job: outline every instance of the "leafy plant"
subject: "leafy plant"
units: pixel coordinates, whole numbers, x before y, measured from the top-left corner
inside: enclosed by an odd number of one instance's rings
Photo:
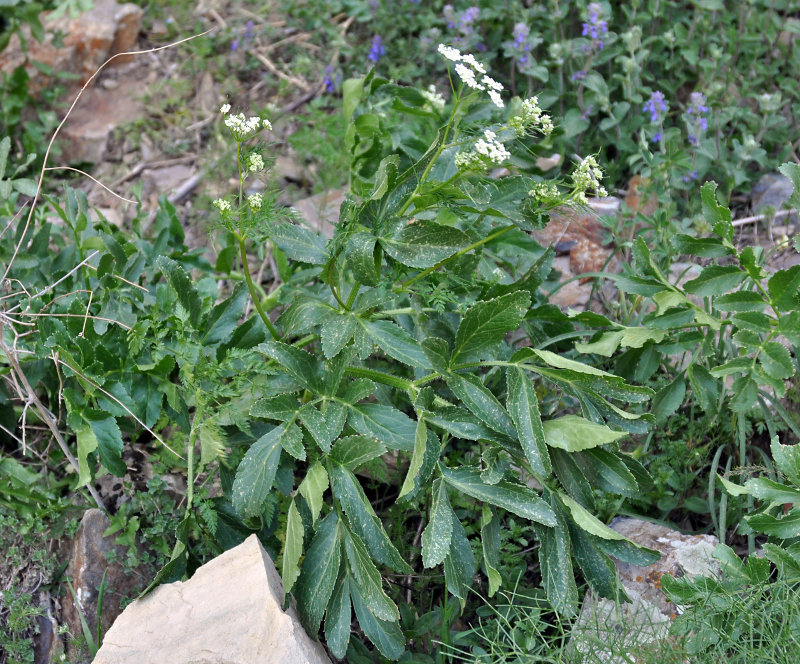
[[[553,252],[540,249],[524,232],[540,225],[549,205],[584,200],[586,188],[601,188],[591,158],[578,164],[568,191],[513,174],[494,181],[483,174],[491,160],[501,163],[510,155],[498,137],[524,153],[532,130],[548,131],[552,124],[532,100],[514,103],[505,120],[495,121],[478,94],[469,92],[470,78],[486,70],[469,56],[445,50],[461,79],[442,127],[435,131],[439,112],[425,95],[372,75],[344,82],[348,148],[351,154],[350,192],[331,240],[277,217],[261,196],[244,197],[245,179],[261,169],[264,160],[247,145],[263,121],[221,109],[237,146],[240,189],[236,200],[215,200],[223,223],[237,239],[246,280],[259,315],[273,339],[255,346],[264,361],[259,385],[238,402],[263,424],[241,460],[227,494],[240,517],[253,526],[273,521],[275,486],[285,478],[281,564],[285,591],[294,593],[304,625],[315,634],[323,621],[328,648],[339,658],[347,652],[353,610],[365,635],[386,658],[399,659],[405,646],[398,608],[385,588],[379,566],[401,574],[443,566],[447,591],[464,602],[481,559],[492,596],[503,583],[498,567],[500,515],[504,510],[530,521],[538,539],[540,574],[549,600],[565,615],[575,614],[579,598],[572,563],[573,554],[591,586],[606,597],[618,591],[611,555],[636,563],[651,562],[657,554],[634,545],[593,516],[593,487],[633,496],[647,473],[615,443],[629,432],[645,432],[652,417],[613,403],[644,403],[652,393],[598,369],[536,347],[546,336],[552,309],[539,300],[538,286],[548,274]],[[404,473],[383,491],[421,527],[421,560],[410,543],[391,540],[357,473],[389,453]],[[267,315],[261,295],[248,275],[244,241],[272,242],[283,281],[279,299],[287,305],[274,324]],[[452,506],[461,496],[481,523],[480,538],[472,544]],[[580,410],[580,416],[555,401],[545,418],[540,412],[541,393],[559,396]],[[413,132],[381,117],[378,107],[418,122]],[[175,284],[183,310],[192,311],[192,286]],[[421,138],[432,127],[436,134],[429,146]],[[249,432],[247,417],[235,423]]]

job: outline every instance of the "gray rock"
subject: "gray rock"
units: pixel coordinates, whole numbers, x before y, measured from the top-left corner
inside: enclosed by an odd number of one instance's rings
[[[662,559],[649,566],[641,567],[615,560],[620,581],[631,603],[616,602],[588,593],[578,619],[573,627],[571,645],[574,662],[592,663],[599,662],[619,664],[637,660],[631,656],[633,650],[647,646],[651,653],[670,649],[668,634],[671,621],[682,610],[667,600],[661,588],[661,579],[666,573],[675,576],[717,575],[719,571],[718,563],[711,556],[718,542],[717,538],[709,535],[686,535],[657,524],[630,518],[620,518],[611,523],[612,528],[637,544],[659,551]]]
[[[160,586],[147,596],[130,604],[108,632],[94,664],[268,664],[331,664],[319,642],[309,637],[301,626],[293,608],[283,612],[283,588],[277,571],[256,536],[252,535],[246,541],[199,568],[190,580]]]
[[[777,211],[783,209],[793,190],[793,185],[788,178],[778,173],[768,173],[761,177],[752,190],[751,201],[753,211],[755,215],[769,212],[767,208]],[[780,223],[797,223],[798,217],[796,213],[792,213],[784,218]]]

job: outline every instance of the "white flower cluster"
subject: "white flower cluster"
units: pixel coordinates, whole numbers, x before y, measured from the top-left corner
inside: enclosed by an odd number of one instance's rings
[[[430,84],[427,90],[420,91],[426,102],[425,106],[426,110],[431,110],[442,111],[445,106],[445,100],[442,94],[438,92],[433,84]]]
[[[263,199],[262,195],[258,193],[255,193],[248,196],[247,201],[252,211],[256,211],[261,209],[263,203]]]
[[[222,199],[215,199],[212,204],[212,205],[218,209],[220,213],[224,215],[231,212],[232,209],[229,201]]]
[[[593,156],[586,156],[571,175],[573,183],[575,199],[582,203],[587,204],[586,191],[591,189],[595,191],[598,197],[606,197],[608,193],[601,183],[603,174],[596,160]]]
[[[554,128],[552,120],[548,114],[544,113],[539,106],[537,97],[532,97],[523,101],[520,114],[516,115],[509,119],[509,125],[519,136],[523,136],[530,127],[538,130],[545,135],[550,135]]]
[[[535,183],[529,193],[530,196],[539,202],[547,205],[558,204],[561,200],[561,194],[555,184],[548,182],[543,182],[541,183]]]
[[[220,107],[220,112],[226,116],[224,120],[225,125],[232,131],[237,140],[241,141],[263,128],[271,130],[272,126],[269,120],[254,116],[247,117],[242,113],[234,115],[230,113],[231,108],[230,104],[226,103]]]
[[[262,156],[258,154],[250,154],[247,159],[248,168],[250,172],[255,172],[260,171],[264,169],[264,162]]]
[[[467,152],[459,152],[455,157],[455,164],[460,169],[466,169],[483,165],[487,160],[499,165],[510,158],[510,154],[502,142],[498,141],[496,133],[488,129],[484,131],[483,138],[478,139],[474,145],[474,150]]]
[[[456,73],[464,84],[471,89],[482,91],[486,91],[493,103],[500,108],[504,108],[504,103],[499,93],[504,89],[502,84],[488,76],[486,68],[471,54],[463,54],[457,49],[439,43],[438,52],[445,58],[456,63],[454,68]],[[482,75],[479,81],[477,75]]]

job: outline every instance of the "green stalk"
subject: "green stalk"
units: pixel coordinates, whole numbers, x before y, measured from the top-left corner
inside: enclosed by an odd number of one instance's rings
[[[233,232],[238,241],[243,272],[249,291],[255,307],[259,315],[269,331],[273,339],[277,341],[282,340],[280,335],[270,320],[263,308],[250,272],[246,254],[246,236],[242,235],[237,231]]]
[[[344,372],[348,375],[367,378],[374,381],[412,393],[416,392],[416,387],[414,382],[392,375],[375,370],[358,367],[347,367]]]

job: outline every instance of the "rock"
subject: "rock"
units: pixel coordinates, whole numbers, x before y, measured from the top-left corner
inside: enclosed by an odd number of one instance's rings
[[[345,188],[327,191],[295,202],[293,206],[301,215],[307,226],[328,238],[332,237],[334,228],[339,219],[339,210],[346,194]]]
[[[590,212],[563,207],[555,211],[546,227],[532,232],[532,236],[543,246],[553,246],[558,255],[553,266],[562,273],[561,282],[566,281],[575,276],[588,272],[620,272],[620,263],[613,255],[613,250],[604,246],[605,227],[599,221],[600,215],[616,215],[620,209],[620,200],[613,198],[590,200]],[[550,302],[564,309],[584,309],[588,306],[593,286],[593,278],[589,277],[579,280],[571,281],[563,286],[551,297]],[[613,297],[613,284],[606,279],[597,285],[606,297]]]
[[[283,612],[283,590],[280,578],[272,562],[255,535],[251,535],[246,541],[199,568],[190,580],[160,586],[147,596],[130,604],[106,635],[93,664],[164,664],[331,664],[321,644],[308,636],[301,626],[293,608]]]
[[[120,124],[132,121],[139,117],[142,112],[142,104],[133,97],[135,86],[122,85],[114,89],[103,89],[91,88],[86,90],[64,125],[58,137],[58,144],[62,147],[62,161],[74,163],[83,162],[100,163],[106,154],[110,134]]]
[[[571,647],[576,655],[575,661],[601,661],[615,664],[637,660],[631,656],[631,651],[648,644],[657,644],[667,639],[671,620],[680,612],[680,608],[668,602],[661,588],[661,579],[665,573],[677,577],[683,576],[714,575],[719,573],[718,563],[711,556],[718,542],[717,538],[709,535],[687,535],[660,525],[632,518],[618,518],[610,526],[624,536],[640,545],[659,551],[662,558],[648,567],[640,567],[618,561],[614,561],[622,585],[631,602],[625,604],[598,597],[589,591],[572,632]]]
[[[71,555],[66,574],[70,579],[81,608],[75,606],[71,593],[62,598],[62,617],[73,635],[82,634],[80,611],[94,633],[96,631],[98,591],[105,573],[107,588],[104,595],[102,613],[100,620],[102,630],[106,631],[121,612],[121,603],[127,597],[137,594],[142,587],[144,579],[142,575],[125,569],[121,563],[125,556],[125,548],[114,543],[115,536],[104,537],[103,534],[110,524],[109,518],[100,509],[89,509],[84,514],[78,531],[73,540]],[[113,552],[114,562],[109,562],[108,557]]]
[[[767,213],[769,207],[773,212],[783,209],[793,190],[792,182],[786,177],[778,173],[768,173],[761,177],[753,188],[751,195],[752,210],[755,215]],[[794,212],[781,219],[781,224],[796,224],[798,220],[798,213]]]
[[[187,165],[179,164],[175,165],[144,170],[142,175],[144,182],[143,197],[148,198],[155,194],[163,194],[170,196],[176,192],[188,181],[195,175],[195,170]]]
[[[41,591],[39,595],[39,607],[42,613],[36,617],[38,632],[33,637],[34,664],[54,664],[64,660],[60,659],[64,653],[64,645],[58,633],[58,624],[52,614],[52,599],[48,591]]]
[[[83,84],[110,56],[135,49],[141,24],[143,10],[132,3],[118,4],[112,0],[95,0],[93,9],[72,18],[68,13],[50,22],[45,12],[43,22],[47,35],[43,43],[39,43],[26,32],[27,51],[23,51],[18,35],[13,35],[7,47],[0,55],[0,71],[10,73],[20,65],[24,65],[31,79],[29,86],[32,92],[38,92],[48,85],[51,79],[30,63],[34,60],[51,68],[54,73],[66,71],[78,74]],[[126,56],[115,59],[109,66],[122,64],[133,56]],[[63,40],[55,40],[55,34],[64,34]]]

